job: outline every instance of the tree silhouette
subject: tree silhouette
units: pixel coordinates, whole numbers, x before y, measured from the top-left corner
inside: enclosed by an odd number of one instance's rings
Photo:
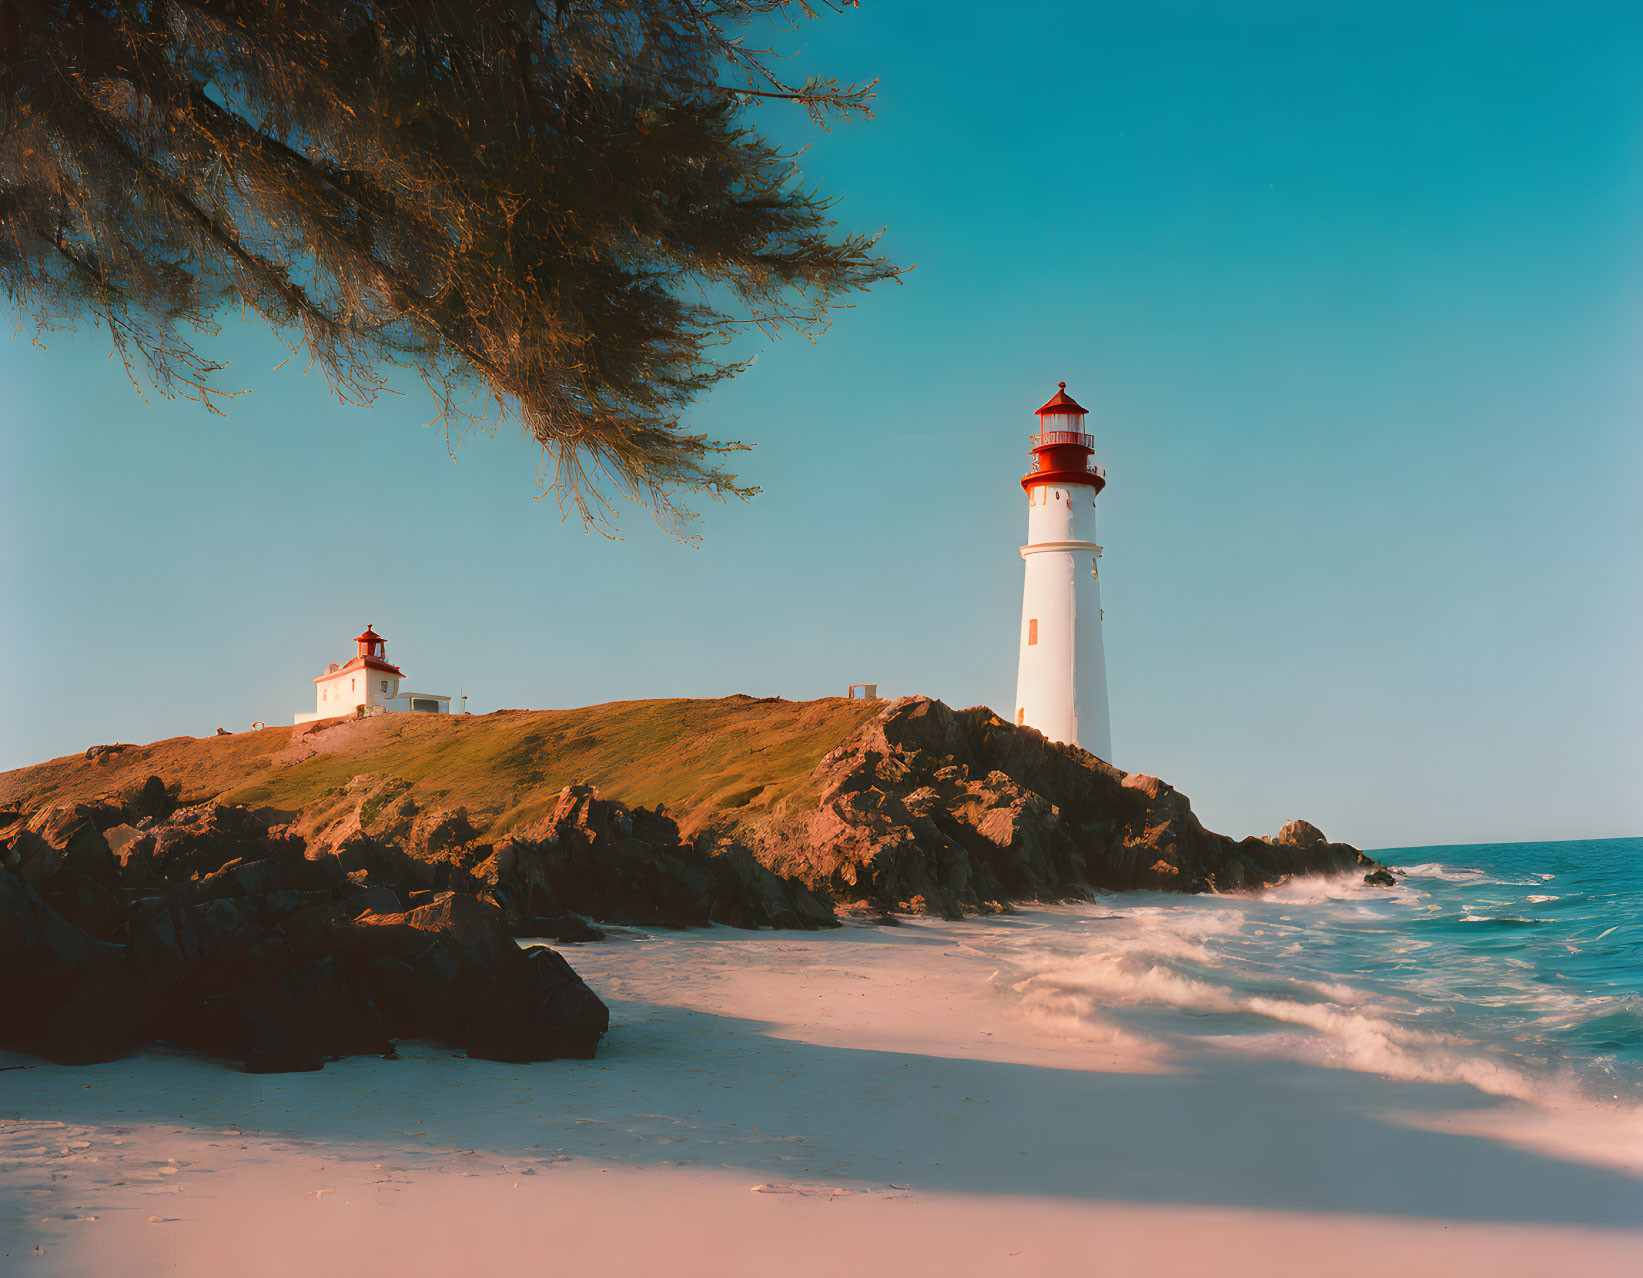
[[[796,163],[749,122],[749,102],[776,97],[803,107],[819,125],[866,111],[872,85],[788,84],[774,70],[774,50],[749,45],[748,30],[817,11],[781,0],[0,0],[0,280],[42,333],[86,323],[105,326],[133,378],[218,408],[223,364],[196,345],[235,304],[264,318],[352,404],[372,404],[396,365],[417,369],[450,436],[516,420],[547,450],[561,506],[608,530],[617,493],[647,504],[665,526],[684,535],[690,494],[751,495],[723,463],[740,445],[689,432],[681,415],[703,390],[744,367],[716,351],[742,329],[819,331],[843,295],[898,275],[866,236],[838,232],[825,197],[803,185]]]

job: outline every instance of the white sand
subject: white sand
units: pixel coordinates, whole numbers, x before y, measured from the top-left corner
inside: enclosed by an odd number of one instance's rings
[[[1095,1027],[1031,1018],[997,971],[1002,945],[1058,920],[1042,910],[1007,919],[813,934],[704,932],[623,937],[566,952],[612,1007],[614,1024],[597,1061],[511,1066],[471,1060],[429,1043],[406,1044],[400,1060],[347,1059],[313,1075],[249,1076],[211,1061],[157,1049],[112,1065],[70,1069],[4,1056],[0,1076],[0,1275],[469,1275],[550,1273],[843,1274],[893,1265],[910,1274],[1368,1274],[1636,1274],[1643,1271],[1643,1168],[1629,1140],[1604,1139],[1589,1114],[1558,1115],[1452,1084],[1414,1083],[1262,1056],[1131,1020]]]

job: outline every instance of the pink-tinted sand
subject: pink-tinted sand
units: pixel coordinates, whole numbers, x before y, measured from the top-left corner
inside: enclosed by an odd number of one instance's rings
[[[249,1076],[212,1061],[156,1049],[112,1065],[70,1070],[7,1056],[0,1077],[0,1273],[53,1275],[467,1275],[555,1273],[840,1274],[891,1266],[913,1274],[1635,1274],[1643,1272],[1643,1157],[1589,1113],[1563,1113],[1451,1084],[1415,1083],[1183,1040],[1133,1023],[1066,1025],[1032,1014],[999,978],[995,939],[1031,918],[798,935],[724,931],[625,937],[569,950],[573,963],[612,1004],[614,1027],[597,1061],[514,1066],[471,1060],[430,1043],[405,1044],[400,1060],[349,1059],[313,1075]]]

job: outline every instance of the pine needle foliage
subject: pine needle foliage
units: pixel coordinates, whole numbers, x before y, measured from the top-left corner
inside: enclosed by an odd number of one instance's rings
[[[515,420],[543,446],[560,506],[609,531],[617,493],[646,504],[667,528],[686,536],[691,495],[749,496],[725,466],[727,454],[744,446],[689,432],[682,415],[701,392],[745,366],[721,356],[723,346],[746,327],[818,333],[843,296],[898,275],[869,237],[837,230],[828,199],[804,185],[794,157],[760,135],[748,116],[751,102],[783,98],[823,125],[866,110],[872,87],[782,80],[773,49],[749,45],[748,32],[817,16],[813,4],[780,0],[0,0],[0,283],[40,333],[91,323],[105,327],[133,379],[220,410],[222,364],[201,347],[235,305],[268,321],[350,404],[372,404],[397,366],[417,369],[449,437]]]

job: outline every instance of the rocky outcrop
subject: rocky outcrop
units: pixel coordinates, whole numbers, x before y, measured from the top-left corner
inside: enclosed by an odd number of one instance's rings
[[[1036,730],[1007,723],[984,708],[956,711],[928,698],[904,698],[819,762],[819,806],[803,820],[769,829],[755,847],[762,864],[838,902],[861,901],[874,908],[931,911],[948,915],[1002,909],[1008,902],[1086,896],[1093,890],[1225,891],[1266,886],[1296,874],[1374,872],[1378,864],[1349,845],[1331,843],[1306,822],[1291,822],[1276,840],[1229,838],[1203,829],[1185,796],[1155,777],[1122,772],[1078,748],[1048,741]]]
[[[490,895],[516,916],[582,914],[609,921],[696,927],[718,922],[736,927],[817,928],[837,925],[832,910],[806,886],[772,872],[732,838],[706,833],[685,842],[676,824],[664,814],[598,798],[589,786],[565,788],[551,814],[505,840],[476,871],[486,882]]]
[[[514,939],[587,940],[601,935],[593,923],[798,928],[836,926],[835,907],[864,918],[925,911],[949,916],[1108,891],[1208,892],[1262,887],[1297,874],[1351,873],[1390,886],[1384,867],[1299,820],[1274,837],[1236,840],[1204,829],[1185,796],[1158,778],[1128,773],[979,708],[958,711],[926,698],[903,698],[870,718],[822,702],[803,707],[733,698],[717,703],[638,703],[638,723],[734,727],[680,738],[675,754],[642,767],[649,737],[611,706],[599,712],[638,744],[605,762],[638,777],[668,775],[693,804],[687,817],[618,801],[584,784],[543,786],[555,749],[588,751],[599,738],[571,733],[551,749],[519,714],[492,727],[506,746],[464,755],[465,774],[436,790],[379,768],[307,788],[303,803],[281,807],[181,801],[204,756],[184,743],[180,778],[137,773],[122,761],[155,747],[103,749],[52,764],[49,785],[12,787],[0,823],[0,1043],[70,1062],[107,1059],[150,1037],[236,1059],[252,1070],[310,1069],[339,1054],[389,1051],[395,1038],[429,1034],[504,1061],[591,1055],[607,1020],[604,1006],[554,950]],[[322,755],[309,743],[269,770],[353,757],[397,725],[355,724]],[[464,720],[403,717],[444,751],[475,730]],[[491,784],[497,774],[518,778],[511,791]],[[405,756],[426,772],[430,757]]]
[[[154,812],[108,803],[59,805],[0,829],[0,963],[0,1044],[66,1063],[109,1060],[152,1038],[235,1060],[256,1072],[317,1069],[329,1058],[356,1053],[390,1053],[397,1037],[431,1036],[464,1046],[471,1055],[510,1061],[591,1056],[609,1019],[603,1004],[555,951],[540,945],[521,950],[500,907],[475,895],[443,892],[407,910],[397,891],[327,854],[309,859],[302,841],[239,808],[210,805],[178,810],[156,824]],[[106,832],[136,830],[115,855]]]
[[[805,928],[834,924],[834,910],[958,913],[1002,909],[1011,902],[1085,896],[1095,890],[1221,891],[1264,886],[1298,873],[1378,873],[1375,862],[1298,820],[1273,837],[1235,840],[1202,828],[1186,797],[1158,778],[1128,773],[979,708],[958,711],[926,698],[905,698],[870,716],[840,700],[797,705],[732,697],[718,702],[664,702],[589,709],[600,731],[582,731],[561,712],[511,712],[481,719],[402,716],[326,730],[321,752],[312,730],[260,759],[249,793],[288,797],[266,806],[180,802],[180,789],[210,764],[215,786],[242,784],[205,746],[145,747],[41,766],[49,784],[0,786],[0,794],[83,796],[0,814],[9,865],[75,923],[104,938],[124,916],[108,888],[111,861],[122,892],[190,882],[189,893],[249,892],[279,869],[286,893],[383,889],[411,909],[447,892],[491,901],[517,936],[550,935],[537,920],[557,921],[552,936],[580,936],[579,916],[607,923]],[[600,749],[601,769],[684,798],[677,811],[627,803],[584,784],[546,786],[543,778]],[[176,761],[176,778],[104,771],[117,760],[155,754]],[[100,776],[117,776],[125,789],[107,795],[94,788]],[[427,778],[457,759],[462,767],[437,788]],[[282,780],[325,764],[326,782]],[[414,738],[424,753],[389,745]],[[669,748],[652,743],[673,730]]]

